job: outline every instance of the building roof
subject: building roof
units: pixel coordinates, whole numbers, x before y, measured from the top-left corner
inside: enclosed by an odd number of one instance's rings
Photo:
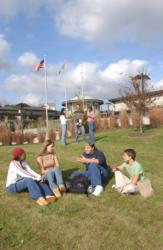
[[[159,96],[163,96],[163,90],[158,90],[156,91],[152,91],[148,93],[151,97],[153,96],[154,97]],[[108,101],[115,104],[116,103],[124,102],[122,101],[126,98],[122,97],[117,97],[119,98],[108,99]],[[136,94],[134,97],[136,98]]]
[[[101,105],[105,102],[103,100],[97,99],[90,96],[84,96],[84,101],[91,102],[95,102],[99,104],[100,105]],[[71,99],[67,100],[67,102],[68,104],[75,103],[78,101],[82,100],[82,98],[80,98],[77,96],[76,96]],[[63,101],[62,104],[62,106],[65,106],[66,101]]]
[[[28,116],[32,115],[36,117],[41,117],[39,116],[45,115],[45,107],[31,106],[27,104],[23,103],[20,103],[16,105],[5,105],[4,107],[0,107],[0,115],[5,115],[20,116],[22,114]],[[49,117],[56,119],[58,119],[59,115],[58,111],[48,109],[48,113]]]

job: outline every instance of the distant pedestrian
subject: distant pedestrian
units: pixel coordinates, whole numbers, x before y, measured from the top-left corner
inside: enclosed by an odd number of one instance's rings
[[[61,128],[61,141],[62,145],[66,145],[66,139],[67,125],[66,110],[67,109],[63,108],[62,107],[60,116]]]
[[[85,111],[81,110],[80,105],[77,104],[76,107],[76,111],[74,113],[74,118],[75,134],[75,139],[77,143],[78,141],[79,133],[83,134],[82,135],[82,139],[85,140],[85,129],[83,125],[84,112]]]
[[[89,131],[89,140],[93,143],[95,141],[94,134],[94,128],[96,115],[92,108],[93,107],[89,107],[87,113],[87,119]]]

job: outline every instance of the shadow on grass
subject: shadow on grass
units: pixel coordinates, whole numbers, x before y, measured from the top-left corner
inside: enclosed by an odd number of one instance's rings
[[[64,176],[65,181],[69,181],[70,179],[71,174],[75,171],[80,170],[77,168],[71,168],[73,169],[62,170],[63,178]]]
[[[96,136],[95,141],[96,142],[101,140],[107,137],[105,136]]]

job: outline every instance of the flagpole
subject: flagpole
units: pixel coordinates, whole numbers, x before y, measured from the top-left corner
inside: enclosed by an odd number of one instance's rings
[[[65,101],[66,113],[66,115],[68,110],[67,107],[68,109],[67,100],[67,61],[65,60],[64,66],[65,65],[64,69],[65,73],[64,71],[65,85]]]
[[[47,140],[49,138],[48,131],[49,133],[48,129],[49,125],[48,127],[48,110],[47,95],[47,76],[46,61],[46,56],[44,56],[44,66],[45,80],[45,103],[46,117],[46,138]]]
[[[81,64],[81,90],[82,94],[81,92],[82,96],[83,106],[83,111],[84,109],[84,92],[83,79],[83,64]]]

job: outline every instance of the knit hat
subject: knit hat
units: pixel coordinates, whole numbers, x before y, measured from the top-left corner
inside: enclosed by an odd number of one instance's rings
[[[16,147],[18,148],[14,148],[12,152],[13,159],[17,159],[17,158],[21,157],[22,154],[25,153],[24,149],[20,147]]]

